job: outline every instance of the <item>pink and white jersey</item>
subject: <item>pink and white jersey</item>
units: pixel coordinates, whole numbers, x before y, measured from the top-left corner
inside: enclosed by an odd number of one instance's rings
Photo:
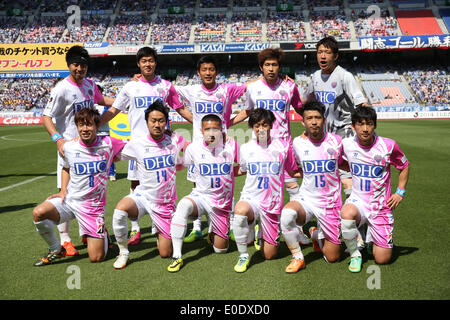
[[[245,90],[245,84],[238,84],[224,83],[222,84],[217,84],[213,89],[209,90],[207,89],[201,84],[186,86],[177,86],[176,89],[184,103],[190,107],[193,114],[193,141],[199,140],[202,141],[203,137],[201,131],[201,121],[204,116],[208,114],[216,114],[222,119],[225,133],[230,125],[230,120],[232,109],[232,105],[238,98],[244,94]]]
[[[410,163],[395,141],[391,139],[376,136],[373,145],[366,147],[359,144],[356,137],[343,139],[343,145],[344,153],[349,163],[351,171],[353,187],[351,197],[356,197],[362,200],[366,205],[371,214],[375,214],[383,210],[391,211],[387,205],[387,201],[391,196],[390,173],[390,165],[394,165],[399,170],[406,168]]]
[[[267,213],[274,214],[280,214],[283,206],[284,178],[284,170],[292,171],[296,170],[297,166],[288,141],[277,139],[271,140],[267,146],[259,145],[256,139],[252,139],[247,143],[243,144],[240,149],[240,168],[242,172],[247,172],[245,183],[241,195],[241,199],[248,198],[258,202],[262,210]]]
[[[156,204],[175,204],[177,198],[176,189],[176,165],[180,164],[181,160],[179,156],[179,152],[185,149],[187,144],[186,140],[181,136],[173,132],[170,136],[165,133],[161,140],[157,141],[153,140],[150,135],[131,138],[130,142],[123,149],[120,156],[122,160],[135,160],[140,179],[140,183],[136,188],[134,194],[139,194],[145,197],[149,201]]]
[[[83,207],[87,208],[94,207],[99,207],[103,208],[106,204],[106,189],[108,178],[108,171],[112,163],[115,156],[121,151],[125,144],[122,140],[107,136],[102,137],[98,136],[96,141],[91,145],[87,146],[78,138],[69,141],[64,144],[64,155],[63,167],[70,168],[70,178],[67,190],[67,200],[83,201]]]
[[[147,81],[141,77],[138,81],[130,81],[121,89],[112,106],[122,111],[128,111],[131,135],[148,135],[148,128],[145,119],[145,111],[155,100],[161,100],[165,105],[174,109],[177,109],[182,107],[178,94],[171,82],[163,79],[159,76],[157,76],[151,81]]]
[[[300,189],[300,193],[308,203],[315,207],[326,208],[332,208],[341,207],[342,203],[341,194],[341,185],[338,166],[343,162],[342,156],[343,154],[342,139],[338,136],[331,133],[325,133],[324,139],[318,141],[296,137],[293,142],[294,153],[297,163],[301,164],[303,175],[303,179]]]
[[[220,211],[231,212],[232,210],[234,187],[234,163],[239,161],[239,147],[236,141],[228,136],[225,144],[221,143],[214,147],[207,146],[204,142],[196,141],[189,145],[186,150],[184,157],[184,162],[185,166],[189,166],[194,165],[194,171],[196,174],[196,187],[192,190],[200,194],[207,195],[211,202],[211,207]]]
[[[271,132],[273,138],[283,139],[287,141],[291,141],[290,125],[289,114],[291,105],[295,109],[300,109],[302,105],[297,85],[291,81],[284,81],[279,78],[275,85],[271,86],[263,78],[259,80],[249,84],[248,83],[246,95],[246,110],[251,110],[255,108],[261,108],[271,110],[274,114],[276,119]]]
[[[93,80],[85,78],[80,86],[67,77],[57,83],[57,84],[51,91],[49,100],[42,114],[55,119],[58,132],[60,133],[64,140],[69,140],[78,136],[78,132],[74,120],[75,113],[84,108],[93,108],[95,104],[102,100],[104,98]]]

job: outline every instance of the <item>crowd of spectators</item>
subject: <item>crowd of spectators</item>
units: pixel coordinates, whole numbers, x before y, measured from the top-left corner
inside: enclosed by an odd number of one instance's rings
[[[0,43],[10,43],[15,42],[19,35],[21,30],[24,28],[27,23],[26,17],[16,17],[0,16],[0,26],[1,24],[0,33]]]
[[[170,7],[179,6],[181,6],[187,8],[194,8],[196,4],[197,1],[195,0],[165,0],[160,2],[160,9],[166,9]]]
[[[55,43],[59,42],[61,38],[66,27],[66,23],[67,17],[63,16],[39,16],[34,18],[33,22],[31,22],[27,28],[23,29],[20,33],[20,42],[27,43]]]
[[[234,14],[232,17],[231,28],[231,32],[230,37],[232,42],[243,42],[262,41],[262,18],[260,13],[249,13],[247,14]]]
[[[166,16],[159,16],[153,24],[150,39],[150,43],[154,44],[161,43],[178,43],[182,42],[187,43],[189,40],[190,35],[191,25],[193,19],[192,15],[168,15]]]
[[[391,36],[397,34],[397,21],[394,17],[390,16],[389,11],[386,9],[380,11],[380,18],[372,18],[373,12],[367,13],[367,10],[352,10],[351,16],[354,23],[355,31],[357,36]]]
[[[411,87],[419,99],[424,103],[428,105],[443,104],[450,104],[450,74],[447,70],[435,67],[433,68],[419,68],[416,70],[410,70],[403,73],[404,76],[408,81]]]
[[[306,34],[301,14],[297,12],[281,12],[273,11],[268,14],[267,20],[267,41],[298,41],[306,39]]]
[[[303,7],[304,3],[303,0],[266,0],[267,2],[267,6],[275,6],[275,7],[279,4],[291,4],[294,6],[299,6]]]
[[[335,7],[341,10],[344,6],[344,0],[305,0],[306,2],[307,7],[310,11],[314,11],[314,9],[320,8],[324,8]]]
[[[233,0],[233,6],[236,7],[261,7],[262,3],[262,1],[254,0]]]
[[[122,0],[120,8],[120,11],[125,12],[132,12],[137,11],[141,12],[146,11],[154,12],[154,10],[159,0],[148,0],[144,1],[134,0]]]
[[[195,42],[224,42],[226,34],[227,18],[225,14],[210,14],[197,17],[197,24],[194,31],[195,38]]]
[[[133,44],[134,45],[143,44],[147,37],[151,23],[151,18],[147,15],[120,15],[115,18],[114,25],[110,28],[108,36],[108,41],[113,45]]]
[[[228,6],[228,0],[203,0],[199,2],[200,9],[201,8],[224,8]]]
[[[81,17],[81,23],[80,27],[73,27],[69,29],[67,34],[63,38],[61,41],[66,42],[81,42],[85,43],[94,42],[102,42],[104,36],[107,28],[109,24],[110,19],[109,15],[85,15]]]
[[[311,35],[313,40],[319,40],[325,36],[330,35],[334,36],[338,40],[350,40],[351,36],[350,28],[343,11],[314,11],[310,13],[310,17]]]

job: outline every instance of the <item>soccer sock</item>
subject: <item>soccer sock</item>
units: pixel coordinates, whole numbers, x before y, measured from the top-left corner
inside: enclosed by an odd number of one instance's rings
[[[196,218],[193,222],[193,230],[200,232],[201,232],[201,217]]]
[[[71,242],[71,239],[69,235],[69,221],[67,221],[57,225],[58,230],[60,235],[60,241],[61,245],[65,243],[63,242]]]
[[[341,224],[342,236],[351,256],[352,257],[356,257],[361,256],[361,254],[358,249],[357,245],[357,241],[358,231],[356,225],[356,221],[354,220],[341,219]]]
[[[248,253],[247,242],[249,231],[248,220],[247,216],[237,215],[235,215],[233,223],[233,230],[237,247],[238,250],[240,254],[240,256],[244,256],[248,257],[249,255]]]
[[[130,219],[131,225],[131,231],[134,232],[140,232],[140,230],[139,219],[137,218],[135,219]]]
[[[173,258],[177,259],[182,257],[182,247],[187,228],[187,224],[189,215],[191,215],[194,209],[193,203],[188,199],[183,198],[178,204],[175,212],[172,218],[171,223],[171,233],[173,249]]]
[[[286,208],[282,210],[280,222],[282,231],[286,244],[291,252],[293,257],[297,259],[304,259],[303,253],[299,244],[299,230],[296,224],[297,212],[294,210]]]
[[[55,223],[49,219],[45,219],[45,220],[37,222],[34,222],[36,229],[36,230],[39,234],[45,241],[48,245],[51,252],[57,252],[61,249],[61,245],[57,237],[56,233],[54,229]]]
[[[298,185],[297,187],[293,188],[286,188],[287,193],[288,192],[290,199],[298,193],[299,189]]]
[[[344,189],[344,193],[346,197],[347,200],[350,196],[352,191],[352,188],[347,188],[349,189]]]
[[[128,245],[128,214],[126,211],[115,209],[113,216],[113,229],[115,236],[120,252],[120,253],[129,254]]]
[[[315,229],[311,235],[311,237],[314,241],[318,242],[319,246],[322,251],[323,247],[323,239],[319,239],[319,231],[317,228],[316,231]]]

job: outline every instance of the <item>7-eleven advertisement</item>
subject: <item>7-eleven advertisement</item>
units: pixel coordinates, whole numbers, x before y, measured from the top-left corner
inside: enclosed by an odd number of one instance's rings
[[[50,44],[0,44],[0,78],[52,78],[65,77],[69,75],[68,67],[65,58],[66,53],[72,46],[84,44],[80,43],[52,43]]]

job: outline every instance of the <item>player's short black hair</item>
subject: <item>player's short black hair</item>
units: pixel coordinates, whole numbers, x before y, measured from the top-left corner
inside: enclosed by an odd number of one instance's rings
[[[351,116],[351,121],[354,126],[357,122],[361,122],[363,120],[370,121],[368,120],[373,121],[373,122],[376,128],[377,122],[377,114],[375,110],[371,107],[358,106],[360,107],[356,107]]]
[[[197,66],[197,71],[199,71],[203,63],[209,63],[213,64],[217,72],[218,68],[217,67],[216,61],[212,56],[208,55],[204,56],[202,56],[197,62],[196,68]]]
[[[158,111],[164,114],[164,116],[167,123],[169,119],[169,113],[168,109],[163,103],[160,99],[156,99],[145,111],[145,118],[146,122],[148,122],[149,114],[153,111]]]
[[[141,58],[151,56],[155,59],[155,62],[157,62],[157,51],[153,48],[147,46],[145,47],[140,48],[136,54],[136,61],[138,64]]]
[[[312,100],[305,103],[300,110],[300,114],[303,118],[305,110],[306,111],[317,111],[322,115],[320,116],[324,117],[325,111],[325,107],[323,103],[319,101],[315,100]]]
[[[326,36],[317,42],[316,47],[316,51],[322,44],[325,48],[329,48],[332,50],[333,54],[338,54],[339,52],[339,45],[335,38],[331,36]]]
[[[83,47],[78,45],[75,45],[70,48],[66,53],[65,59],[68,66],[73,63],[78,63],[82,64],[89,65],[90,58],[89,55],[88,51]]]
[[[100,119],[100,114],[98,110],[94,108],[83,108],[75,114],[74,121],[77,126],[79,122],[80,123],[95,123],[95,124],[97,128],[99,127]]]
[[[205,122],[209,121],[218,122],[222,127],[222,121],[220,117],[218,115],[214,114],[208,114],[204,116],[201,121],[203,126],[204,121]]]
[[[248,125],[252,129],[254,125],[262,120],[272,126],[275,121],[275,117],[272,111],[260,108],[258,108],[253,111],[249,117],[248,124]]]

